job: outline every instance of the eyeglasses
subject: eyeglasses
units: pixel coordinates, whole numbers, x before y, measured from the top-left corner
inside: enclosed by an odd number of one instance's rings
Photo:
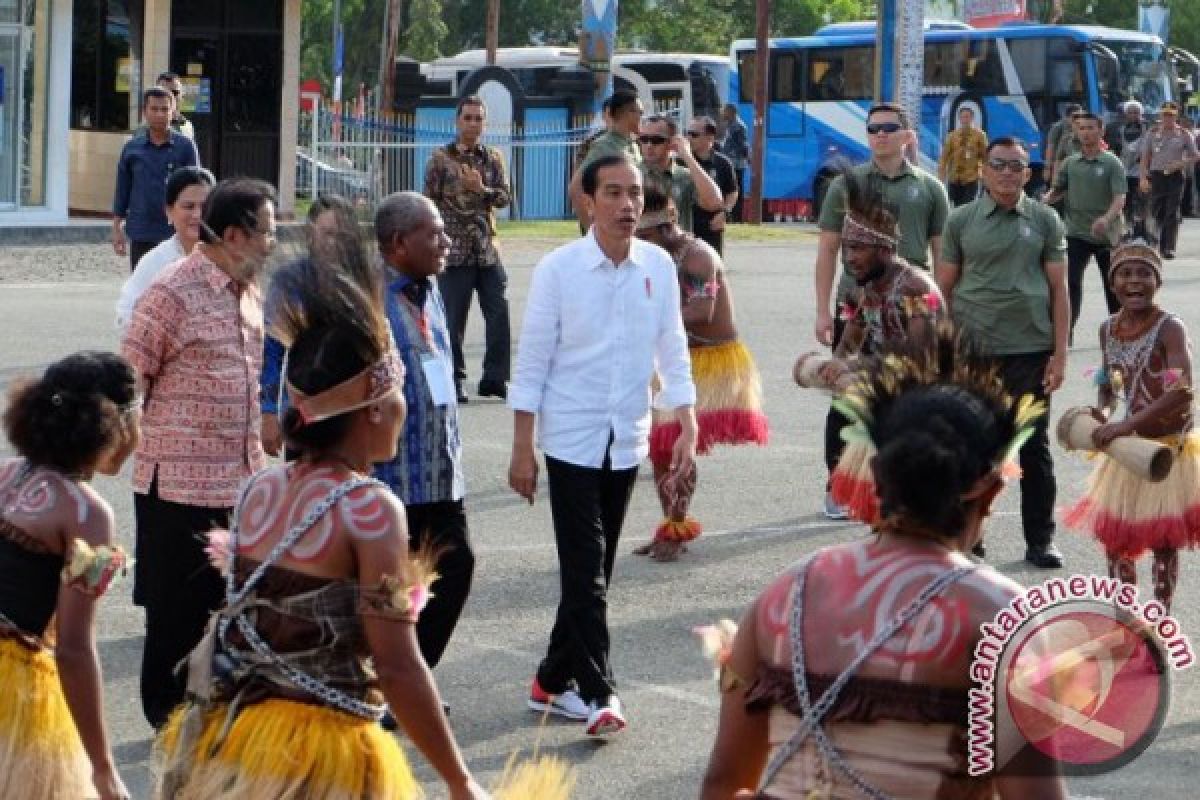
[[[882,133],[890,134],[895,133],[903,129],[903,127],[900,123],[890,122],[885,123],[871,123],[867,124],[866,129],[868,134],[875,135]]]
[[[989,159],[987,163],[992,170],[999,172],[1007,170],[1008,172],[1015,173],[1023,172],[1028,166],[1027,162],[1021,159],[996,159]]]
[[[707,134],[705,131],[700,131],[688,130],[685,135],[690,138],[699,138]]]
[[[461,117],[464,121],[471,122],[483,122],[485,118],[481,115],[464,115]]]
[[[660,145],[664,144],[668,141],[668,137],[661,135],[640,135],[637,140],[638,142],[643,144]]]

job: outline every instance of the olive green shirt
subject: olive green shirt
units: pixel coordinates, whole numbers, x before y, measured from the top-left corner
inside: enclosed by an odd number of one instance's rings
[[[623,154],[629,157],[636,164],[641,165],[643,159],[639,148],[633,138],[618,132],[609,130],[602,133],[591,141],[585,154],[579,165],[580,170],[602,157],[612,155]]]
[[[880,172],[873,160],[851,169],[860,180],[865,179],[878,186],[886,206],[898,215],[899,244],[897,249],[898,255],[914,266],[930,269],[929,239],[941,235],[949,212],[949,204],[945,188],[935,176],[907,162],[895,177],[889,177]],[[818,224],[819,230],[841,234],[846,208],[845,180],[839,175],[830,185],[821,206]],[[844,270],[836,292],[839,301],[853,293],[856,286],[852,276]]]
[[[678,226],[689,233],[694,232],[693,223],[693,208],[696,204],[696,188],[689,169],[672,160],[668,169],[655,168],[645,162],[641,163],[644,184],[646,188],[653,187],[672,198],[678,213]]]
[[[987,193],[979,199],[954,209],[948,217],[942,241],[942,261],[958,265],[959,275],[952,297],[953,316],[957,324],[971,333],[982,347],[999,356],[1052,352],[1054,345],[1050,288],[1045,271],[1045,264],[1065,261],[1066,247],[1063,224],[1055,210],[1023,194],[1013,210],[1002,209]]]
[[[1047,148],[1051,152],[1055,171],[1059,169],[1066,158],[1080,152],[1081,144],[1069,121],[1060,120],[1051,127],[1047,137]]]
[[[1068,157],[1054,177],[1054,188],[1057,192],[1065,189],[1065,217],[1067,236],[1096,244],[1114,246],[1121,229],[1119,214],[1108,226],[1104,237],[1096,237],[1091,230],[1092,224],[1107,211],[1116,196],[1126,194],[1128,187],[1124,166],[1120,160],[1110,152],[1100,151],[1093,157],[1089,158],[1080,153]]]

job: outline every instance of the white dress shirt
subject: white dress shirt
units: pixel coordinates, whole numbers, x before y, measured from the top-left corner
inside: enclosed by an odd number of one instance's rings
[[[122,334],[130,321],[137,301],[158,275],[168,266],[183,258],[186,254],[183,249],[176,234],[162,242],[144,254],[123,286],[116,305],[117,325]]]
[[[544,256],[534,271],[519,342],[513,382],[508,390],[511,409],[537,414],[539,446],[546,455],[578,466],[600,468],[612,433],[611,465],[615,470],[636,466],[648,453],[652,377],[657,367],[662,386],[658,401],[663,408],[677,408],[695,404],[695,396],[675,264],[668,254],[657,246],[634,238],[628,258],[618,267],[604,254],[591,233]]]

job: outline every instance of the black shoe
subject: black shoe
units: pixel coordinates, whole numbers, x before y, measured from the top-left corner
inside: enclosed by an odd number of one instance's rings
[[[1024,559],[1033,566],[1044,569],[1057,569],[1063,567],[1063,557],[1061,551],[1053,544],[1048,544],[1044,546],[1032,546],[1027,549]]]
[[[1175,252],[1170,250],[1164,250],[1161,254],[1164,259],[1170,260],[1175,258],[1176,256]]]
[[[986,547],[983,541],[981,539],[971,550],[971,554],[977,558],[983,560],[986,556]]]
[[[456,396],[458,404],[467,404],[469,401],[469,397],[465,389],[460,385],[456,385]]]
[[[507,395],[507,386],[505,382],[501,381],[497,381],[481,380],[478,386],[478,393],[480,397],[494,397],[502,399],[506,399]]]

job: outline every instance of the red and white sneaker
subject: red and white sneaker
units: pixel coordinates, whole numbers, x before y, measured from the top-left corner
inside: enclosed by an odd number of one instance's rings
[[[535,676],[527,703],[530,710],[557,715],[569,719],[579,721],[588,720],[590,709],[575,690],[569,688],[560,694],[551,694],[545,691]]]
[[[624,730],[627,726],[627,721],[623,715],[620,700],[616,695],[610,695],[605,702],[591,704],[585,727],[586,736],[597,738],[611,736]]]

